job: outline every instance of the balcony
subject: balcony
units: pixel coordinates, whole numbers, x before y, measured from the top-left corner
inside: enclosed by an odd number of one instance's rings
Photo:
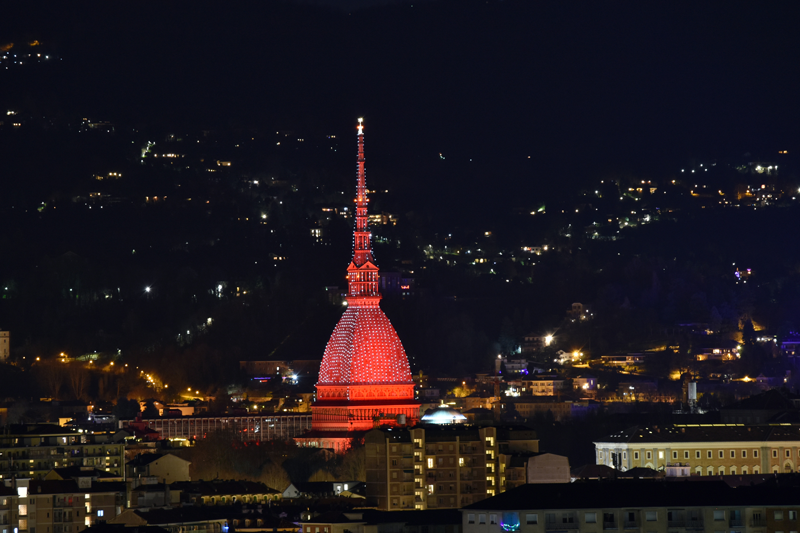
[[[616,522],[610,521],[604,521],[603,524],[603,529],[606,530],[614,530],[618,529],[618,526]]]
[[[626,529],[637,529],[641,527],[640,521],[638,520],[628,521],[630,520],[625,520],[623,524],[625,530]]]
[[[766,527],[767,523],[766,519],[764,518],[752,518],[750,522],[750,527]]]
[[[743,527],[745,522],[741,519],[730,519],[729,522],[729,526],[732,527]]]

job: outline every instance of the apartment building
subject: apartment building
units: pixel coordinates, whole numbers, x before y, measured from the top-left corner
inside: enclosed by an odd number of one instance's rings
[[[46,481],[23,479],[6,480],[0,488],[0,533],[78,533],[90,525],[116,517],[121,512],[124,489],[123,484],[114,482],[96,483],[81,487],[73,480]]]
[[[522,390],[522,395],[545,396],[556,396],[559,392],[567,390],[567,381],[556,374],[533,374],[530,378],[521,380]]]
[[[35,424],[31,425],[13,425],[8,427],[7,432],[0,434],[0,479],[19,478],[43,479],[48,472],[53,469],[73,466],[90,467],[122,477],[124,476],[124,445],[111,442],[108,435],[83,433],[67,428],[46,424]]]
[[[640,467],[662,470],[669,464],[680,463],[689,466],[691,474],[701,476],[735,474],[781,473],[796,472],[800,463],[800,425],[688,424],[684,425],[641,427],[637,426],[594,442],[596,450],[596,464],[605,465],[623,470]]]
[[[460,426],[419,426],[409,429],[401,428],[372,430],[365,435],[367,478],[367,498],[381,510],[440,509],[460,507],[496,494],[506,489],[506,466],[512,464],[502,455],[538,453],[538,440],[534,431],[521,426],[479,427]]]
[[[800,524],[797,517],[800,505],[797,495],[798,486],[787,487],[773,481],[761,485],[733,488],[722,481],[711,480],[704,482],[665,482],[643,481],[581,482],[562,484],[530,484],[462,508],[462,533],[495,533],[513,531],[524,533],[574,532],[589,533],[622,530],[632,532],[663,533],[699,531],[708,532],[726,531],[732,533],[773,533],[797,531]]]

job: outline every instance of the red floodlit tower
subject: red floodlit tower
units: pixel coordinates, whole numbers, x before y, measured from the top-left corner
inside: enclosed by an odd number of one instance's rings
[[[413,424],[418,420],[420,403],[415,400],[414,385],[407,357],[401,342],[389,320],[380,308],[379,269],[375,264],[371,246],[371,233],[368,226],[368,203],[365,173],[363,119],[358,120],[358,151],[355,223],[353,258],[347,269],[348,288],[346,309],[327,344],[321,365],[316,400],[312,407],[312,434],[296,440],[308,440],[313,435],[328,437],[317,441],[317,445],[338,448],[340,443],[334,442],[338,433],[369,430],[376,425],[396,425],[398,421]],[[342,433],[339,438],[352,438]]]

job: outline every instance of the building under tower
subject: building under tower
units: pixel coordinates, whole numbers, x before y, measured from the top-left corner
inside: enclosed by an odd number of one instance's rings
[[[345,452],[354,438],[360,438],[364,432],[379,426],[412,425],[419,419],[420,402],[415,400],[414,384],[406,354],[397,333],[380,307],[379,272],[373,256],[368,219],[368,203],[365,171],[363,119],[358,119],[358,144],[355,229],[352,261],[347,268],[348,289],[346,298],[347,308],[334,330],[326,346],[316,387],[316,400],[312,407],[312,430],[295,440],[302,445],[330,448]]]

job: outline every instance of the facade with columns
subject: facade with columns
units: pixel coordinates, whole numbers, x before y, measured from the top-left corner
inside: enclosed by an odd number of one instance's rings
[[[656,426],[648,427],[637,426],[595,442],[596,454],[596,463],[625,471],[635,467],[642,467],[663,470],[669,465],[688,465],[692,475],[706,476],[713,475],[778,473],[798,472],[800,462],[800,425],[698,424],[660,427]]]

